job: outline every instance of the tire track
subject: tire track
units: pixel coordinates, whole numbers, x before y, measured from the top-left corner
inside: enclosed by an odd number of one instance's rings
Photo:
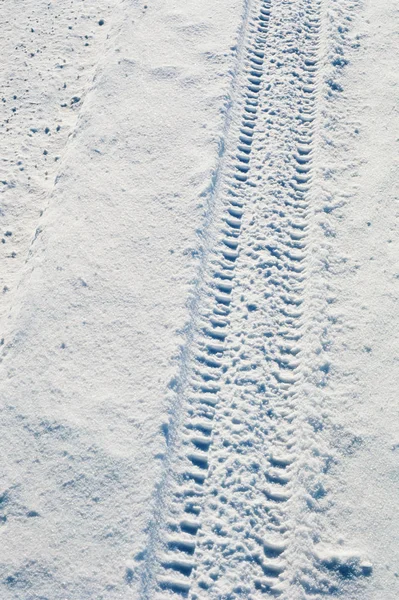
[[[143,598],[164,598],[170,595],[195,598],[280,595],[289,583],[289,571],[286,558],[294,527],[289,513],[295,498],[295,469],[301,445],[296,436],[297,388],[301,379],[300,357],[303,319],[302,307],[306,273],[306,235],[309,209],[307,197],[312,177],[313,129],[319,28],[319,1],[277,2],[260,0],[250,12],[245,43],[246,49],[240,78],[242,91],[231,136],[236,142],[226,158],[226,167],[219,195],[223,207],[220,235],[204,269],[204,283],[184,384],[180,387],[181,413],[168,468],[148,553],[143,583]]]
[[[198,565],[193,598],[245,597],[274,596],[283,593],[292,585],[292,562],[290,550],[295,532],[296,473],[300,462],[302,442],[297,424],[301,409],[298,393],[302,380],[301,355],[305,316],[303,309],[306,278],[307,236],[309,216],[308,195],[312,180],[314,121],[316,109],[316,84],[320,29],[319,2],[303,2],[274,5],[266,51],[270,61],[265,76],[258,149],[252,165],[258,172],[257,192],[253,193],[247,205],[232,304],[231,334],[227,339],[229,351],[225,359],[230,366],[225,378],[220,415],[214,436],[209,492],[203,517],[196,554]]]

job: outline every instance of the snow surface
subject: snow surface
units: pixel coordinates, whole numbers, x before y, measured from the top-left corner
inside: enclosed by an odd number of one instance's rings
[[[3,6],[1,90],[0,323],[1,357],[0,600],[226,599],[245,598],[395,600],[399,597],[399,495],[398,196],[398,10],[390,0],[205,0],[165,1],[97,0],[11,0]]]

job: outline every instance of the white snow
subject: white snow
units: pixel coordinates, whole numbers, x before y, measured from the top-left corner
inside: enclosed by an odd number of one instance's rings
[[[398,11],[389,0],[239,0],[197,1],[153,0],[11,0],[3,5],[0,137],[0,341],[1,454],[0,487],[0,600],[228,599],[245,598],[395,600],[399,597],[399,540],[398,197]]]

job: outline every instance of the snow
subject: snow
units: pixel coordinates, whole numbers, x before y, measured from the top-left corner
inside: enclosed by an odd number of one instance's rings
[[[77,116],[74,107],[66,109],[72,124],[54,151],[47,145],[49,156],[60,152],[54,185],[49,185],[47,196],[19,180],[4,192],[5,227],[13,232],[12,242],[21,264],[4,272],[13,299],[4,298],[4,360],[2,364],[2,457],[2,487],[4,515],[0,598],[117,598],[136,595],[128,566],[144,546],[152,492],[159,477],[164,441],[161,425],[168,420],[165,393],[174,374],[188,314],[186,304],[198,262],[198,235],[210,193],[210,181],[218,159],[218,144],[223,130],[234,57],[234,50],[242,8],[229,2],[212,11],[210,2],[199,7],[193,2],[182,11],[173,6],[117,4],[106,11],[97,9],[83,32],[100,31],[96,18],[103,16],[107,24],[114,7],[109,40],[97,39],[95,56],[99,64],[80,88],[74,80],[73,93],[82,96]],[[44,124],[53,132],[62,112],[59,95],[52,91],[53,80],[49,74]],[[49,30],[45,38],[63,44],[71,14],[69,3],[63,3],[53,39]],[[28,147],[26,169],[19,178],[34,172],[34,150]],[[30,114],[14,127],[21,136],[30,130]],[[77,17],[90,11],[85,2],[74,2]],[[76,49],[76,62],[69,76],[73,80],[83,65]],[[28,21],[30,25],[38,6],[32,2]],[[2,154],[11,161],[6,135]],[[15,13],[10,5],[10,23],[16,28]],[[13,198],[18,194],[21,207],[14,208]],[[48,144],[49,137],[42,131],[36,133]],[[41,516],[29,518],[32,509]],[[51,55],[53,66],[60,59]],[[226,20],[228,6],[233,12]],[[14,54],[10,51],[10,70]]]
[[[309,0],[193,1],[67,0],[14,0],[3,7],[1,151],[0,337],[1,355],[0,599],[9,600],[218,599],[279,597],[286,600],[333,597],[395,600],[399,597],[398,540],[398,263],[397,218],[398,140],[397,11],[389,1]]]

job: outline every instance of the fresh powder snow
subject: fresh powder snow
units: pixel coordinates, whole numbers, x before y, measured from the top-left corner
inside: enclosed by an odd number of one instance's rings
[[[399,600],[399,9],[389,0],[6,0],[2,4],[0,91],[0,415],[0,600],[325,600]]]

